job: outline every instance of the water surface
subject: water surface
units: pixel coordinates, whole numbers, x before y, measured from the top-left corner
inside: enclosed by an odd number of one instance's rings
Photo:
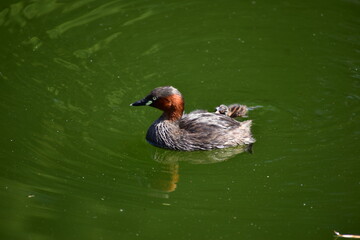
[[[1,148],[0,201],[2,221],[0,229],[0,239],[333,239],[333,229],[343,233],[360,234],[359,104],[360,100],[359,49],[359,2],[347,0],[315,1],[156,1],[114,1],[84,0],[71,2],[51,0],[17,2],[5,0],[0,5],[0,106]],[[185,153],[162,150],[149,145],[145,140],[146,129],[161,114],[158,110],[146,107],[132,108],[129,104],[143,97],[156,86],[173,85],[185,96],[186,110],[205,109],[211,111],[220,104],[238,103],[261,107],[249,113],[256,142],[251,153],[236,150]]]

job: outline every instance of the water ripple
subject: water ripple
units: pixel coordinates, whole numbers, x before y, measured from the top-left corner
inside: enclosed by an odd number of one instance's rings
[[[116,5],[121,1],[117,0],[105,4],[88,12],[81,16],[74,19],[61,24],[54,28],[47,31],[48,34],[51,39],[55,39],[69,30],[76,27],[84,25],[103,17],[112,15],[121,12],[124,8],[126,6],[131,5],[129,4]]]
[[[113,34],[112,34],[104,39],[101,40],[92,46],[86,49],[82,49],[74,51],[74,55],[79,58],[87,58],[91,56],[93,54],[97,52],[102,49],[106,48],[110,42],[111,42],[117,38],[121,35],[121,32],[117,32]]]

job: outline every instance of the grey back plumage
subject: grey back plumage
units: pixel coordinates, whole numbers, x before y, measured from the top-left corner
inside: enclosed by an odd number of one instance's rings
[[[192,113],[183,115],[181,119],[175,122],[170,121],[160,118],[153,123],[149,129],[146,138],[152,144],[159,147],[163,147],[175,150],[183,150],[187,151],[198,150],[205,150],[230,147],[241,145],[252,144],[255,140],[250,133],[251,120],[239,122],[227,116],[203,111],[197,111]]]

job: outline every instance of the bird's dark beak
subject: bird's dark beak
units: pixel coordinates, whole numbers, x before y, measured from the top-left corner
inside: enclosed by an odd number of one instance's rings
[[[132,106],[142,106],[149,105],[153,102],[147,98],[143,98],[145,99],[142,99],[131,104],[129,105]]]

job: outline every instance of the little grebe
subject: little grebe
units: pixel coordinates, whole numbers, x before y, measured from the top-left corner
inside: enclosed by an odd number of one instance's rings
[[[148,142],[155,146],[175,150],[189,151],[198,150],[206,150],[215,149],[238,146],[249,145],[256,141],[252,136],[250,129],[252,121],[250,120],[240,122],[233,119],[232,117],[244,116],[247,112],[247,106],[235,104],[228,107],[224,105],[220,105],[215,113],[211,113],[204,110],[197,110],[187,114],[183,114],[184,110],[184,101],[180,92],[175,88],[170,86],[156,88],[148,95],[143,99],[131,104],[131,106],[151,106],[160,109],[164,113],[150,127],[147,132],[146,138]]]

